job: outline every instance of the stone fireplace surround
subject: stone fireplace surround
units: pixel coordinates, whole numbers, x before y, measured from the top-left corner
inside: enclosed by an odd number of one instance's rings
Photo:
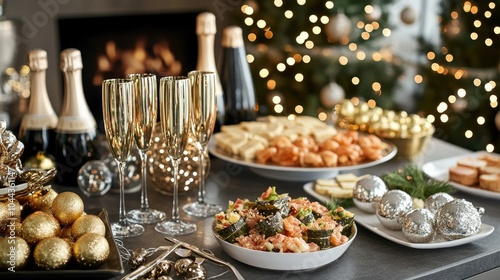
[[[20,20],[23,24],[19,36],[19,44],[24,44],[18,49],[23,51],[38,48],[44,49],[48,52],[49,66],[47,73],[47,86],[52,105],[58,114],[61,107],[63,90],[63,82],[59,67],[60,40],[59,36],[58,19],[63,18],[80,18],[136,15],[184,13],[195,13],[205,11],[209,11],[215,14],[217,19],[216,51],[221,37],[222,29],[231,23],[232,13],[237,12],[243,0],[211,0],[207,1],[201,0],[13,0],[4,2],[4,10],[7,17]],[[26,61],[26,53],[17,53],[22,61]]]

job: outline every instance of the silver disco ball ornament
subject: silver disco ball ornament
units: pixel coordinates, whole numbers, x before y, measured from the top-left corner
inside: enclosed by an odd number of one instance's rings
[[[482,224],[481,217],[484,212],[484,208],[475,208],[472,203],[463,199],[455,199],[447,203],[441,207],[436,216],[436,231],[447,240],[455,240],[471,236],[476,234],[481,230]]]
[[[427,198],[424,203],[424,207],[429,210],[434,214],[436,214],[442,206],[448,202],[452,201],[455,198],[453,197],[447,193],[441,192],[432,195],[428,197]]]
[[[368,213],[376,213],[376,206],[378,202],[381,198],[388,190],[386,185],[383,180],[379,177],[374,175],[370,175],[357,181],[353,191],[353,201],[356,206],[360,209]]]
[[[404,216],[402,226],[402,231],[406,239],[411,242],[416,243],[426,243],[432,241],[435,234],[434,223],[434,214],[428,209],[422,208],[414,209],[409,212]]]
[[[377,204],[376,215],[379,221],[386,227],[393,230],[402,230],[402,219],[404,215],[413,209],[413,200],[410,195],[403,191],[397,189],[393,189],[385,193]]]

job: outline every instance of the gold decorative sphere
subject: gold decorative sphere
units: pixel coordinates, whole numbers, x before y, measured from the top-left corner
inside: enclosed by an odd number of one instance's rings
[[[48,170],[56,167],[55,162],[52,156],[44,153],[45,152],[38,152],[37,154],[27,159],[23,162],[23,167],[26,169],[35,169]]]
[[[0,237],[0,270],[5,270],[14,269],[14,272],[23,268],[27,263],[29,259],[30,253],[30,247],[26,241],[22,238],[18,236],[14,236],[13,239],[5,238]]]
[[[107,261],[110,251],[109,243],[105,237],[100,235],[96,233],[86,233],[76,240],[73,246],[73,256],[79,265],[86,268],[95,268],[101,265]]]
[[[64,240],[58,237],[49,237],[51,238],[46,238],[40,241],[36,246],[33,253],[33,257],[36,264],[39,268],[47,270],[52,270],[62,268],[68,263],[72,256],[71,246]]]
[[[71,225],[78,218],[83,214],[84,210],[84,203],[80,196],[73,192],[62,192],[55,197],[52,203],[52,213],[55,218],[64,226]]]
[[[10,216],[7,205],[3,203],[0,203],[0,231],[4,231],[8,223],[8,220]]]
[[[43,189],[37,192],[30,196],[29,201],[31,208],[35,211],[41,210],[48,207],[51,207],[52,205],[53,200],[57,197],[58,193],[54,190],[51,188],[46,188],[48,189]]]
[[[104,222],[96,215],[89,214],[87,215],[83,215],[78,218],[74,222],[71,227],[71,235],[76,239],[87,233],[96,233],[105,237],[106,229]]]
[[[40,211],[36,211],[24,219],[22,223],[22,237],[28,244],[33,245],[46,238],[58,236],[60,233],[60,225],[58,221],[51,215]]]

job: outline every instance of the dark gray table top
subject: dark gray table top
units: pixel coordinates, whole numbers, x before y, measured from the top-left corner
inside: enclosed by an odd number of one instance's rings
[[[182,218],[196,223],[199,229],[196,233],[184,236],[177,236],[180,240],[191,243],[201,248],[209,249],[217,256],[233,264],[246,279],[456,279],[463,279],[500,266],[500,213],[498,200],[475,196],[458,191],[454,196],[467,199],[476,206],[485,207],[485,212],[481,221],[496,228],[490,236],[471,243],[455,247],[438,249],[415,249],[394,243],[358,225],[358,234],[353,243],[339,259],[327,265],[311,271],[274,271],[257,268],[244,264],[233,259],[221,250],[211,231],[212,218],[192,218],[180,211]],[[238,166],[219,159],[213,158],[211,162],[211,171],[207,184],[207,201],[226,206],[228,201],[238,198],[255,198],[268,186],[275,185],[282,192],[288,192],[292,197],[307,196],[302,186],[307,182],[295,182],[281,181],[258,176],[246,167]],[[471,152],[461,148],[433,138],[426,151],[412,163],[422,166],[422,163]],[[124,244],[128,249],[149,248],[170,244],[161,235],[154,230],[154,225],[146,225],[146,231],[142,236],[124,239]],[[86,208],[107,208],[110,219],[116,222],[118,214],[118,194],[110,192],[101,198],[84,198]],[[352,171],[359,175],[368,173],[378,175],[393,171],[410,163],[410,162],[397,156],[388,162],[372,167]],[[151,188],[149,198],[151,207],[165,210],[169,218],[171,214],[172,197],[164,195]],[[126,195],[126,209],[129,210],[140,206],[140,192]],[[197,198],[194,191],[191,195],[180,196],[179,200],[180,206]],[[54,187],[58,191],[71,190],[79,193],[78,188],[68,188]],[[217,279],[235,279],[230,272]],[[128,265],[124,264],[125,272],[128,273]]]

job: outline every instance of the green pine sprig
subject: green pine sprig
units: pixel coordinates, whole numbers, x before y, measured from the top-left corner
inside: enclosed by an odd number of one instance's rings
[[[409,194],[410,196],[424,200],[431,195],[439,192],[443,192],[451,194],[455,191],[452,185],[445,181],[441,181],[430,178],[421,170],[416,165],[410,165],[403,168],[386,174],[382,176],[383,181],[385,182],[389,190],[394,189],[399,189]]]

